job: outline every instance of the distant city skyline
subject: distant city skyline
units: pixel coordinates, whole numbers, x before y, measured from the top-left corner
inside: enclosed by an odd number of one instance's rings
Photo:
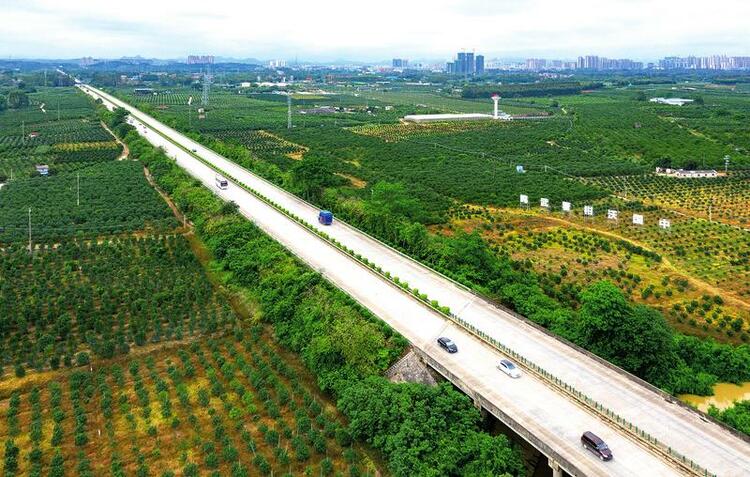
[[[628,0],[558,2],[551,0],[530,0],[510,2],[488,2],[480,0],[441,0],[406,2],[382,0],[375,9],[368,4],[341,0],[328,0],[324,4],[290,0],[281,8],[277,4],[215,0],[210,4],[193,0],[152,2],[133,0],[125,4],[87,0],[4,0],[2,9],[4,21],[0,36],[0,58],[56,58],[141,56],[159,58],[183,58],[190,54],[210,54],[221,57],[301,60],[322,62],[340,60],[375,62],[397,57],[445,62],[452,60],[455,50],[482,51],[486,58],[566,58],[576,60],[583,50],[593,55],[647,62],[668,56],[705,56],[721,53],[732,56],[750,55],[750,36],[746,34],[750,2],[738,0],[716,0],[709,8],[699,2]]]

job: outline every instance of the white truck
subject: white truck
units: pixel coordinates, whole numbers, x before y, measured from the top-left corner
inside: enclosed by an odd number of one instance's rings
[[[228,189],[228,184],[229,186],[228,180],[222,176],[217,174],[215,177],[215,181],[217,188],[224,190]]]

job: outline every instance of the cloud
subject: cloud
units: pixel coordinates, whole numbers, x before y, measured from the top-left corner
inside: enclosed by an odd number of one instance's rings
[[[667,54],[750,54],[750,38],[746,32],[750,3],[742,0],[715,0],[708,9],[705,4],[673,0],[567,0],[381,0],[377,2],[349,0],[262,2],[213,1],[209,3],[193,0],[175,1],[131,0],[127,2],[105,2],[94,0],[4,0],[3,28],[0,32],[0,55],[22,57],[132,56],[181,57],[194,53],[210,53],[224,56],[323,59],[342,58],[374,60],[397,56],[449,59],[459,48],[474,49],[489,56],[521,56],[572,57],[582,54],[652,58]]]

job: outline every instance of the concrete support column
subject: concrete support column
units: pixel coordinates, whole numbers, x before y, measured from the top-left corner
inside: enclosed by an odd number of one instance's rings
[[[552,459],[548,459],[548,461],[549,465],[552,470],[552,476],[555,477],[563,477],[563,471],[559,464],[553,460]]]

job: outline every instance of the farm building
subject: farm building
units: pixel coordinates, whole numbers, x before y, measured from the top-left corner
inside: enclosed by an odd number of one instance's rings
[[[676,169],[656,167],[656,174],[658,175],[679,178],[713,178],[718,177],[718,172],[715,170],[692,170]]]
[[[466,114],[432,114],[408,115],[403,118],[404,121],[418,123],[435,122],[458,121],[485,120],[490,120],[494,117],[489,114],[471,113]]]

